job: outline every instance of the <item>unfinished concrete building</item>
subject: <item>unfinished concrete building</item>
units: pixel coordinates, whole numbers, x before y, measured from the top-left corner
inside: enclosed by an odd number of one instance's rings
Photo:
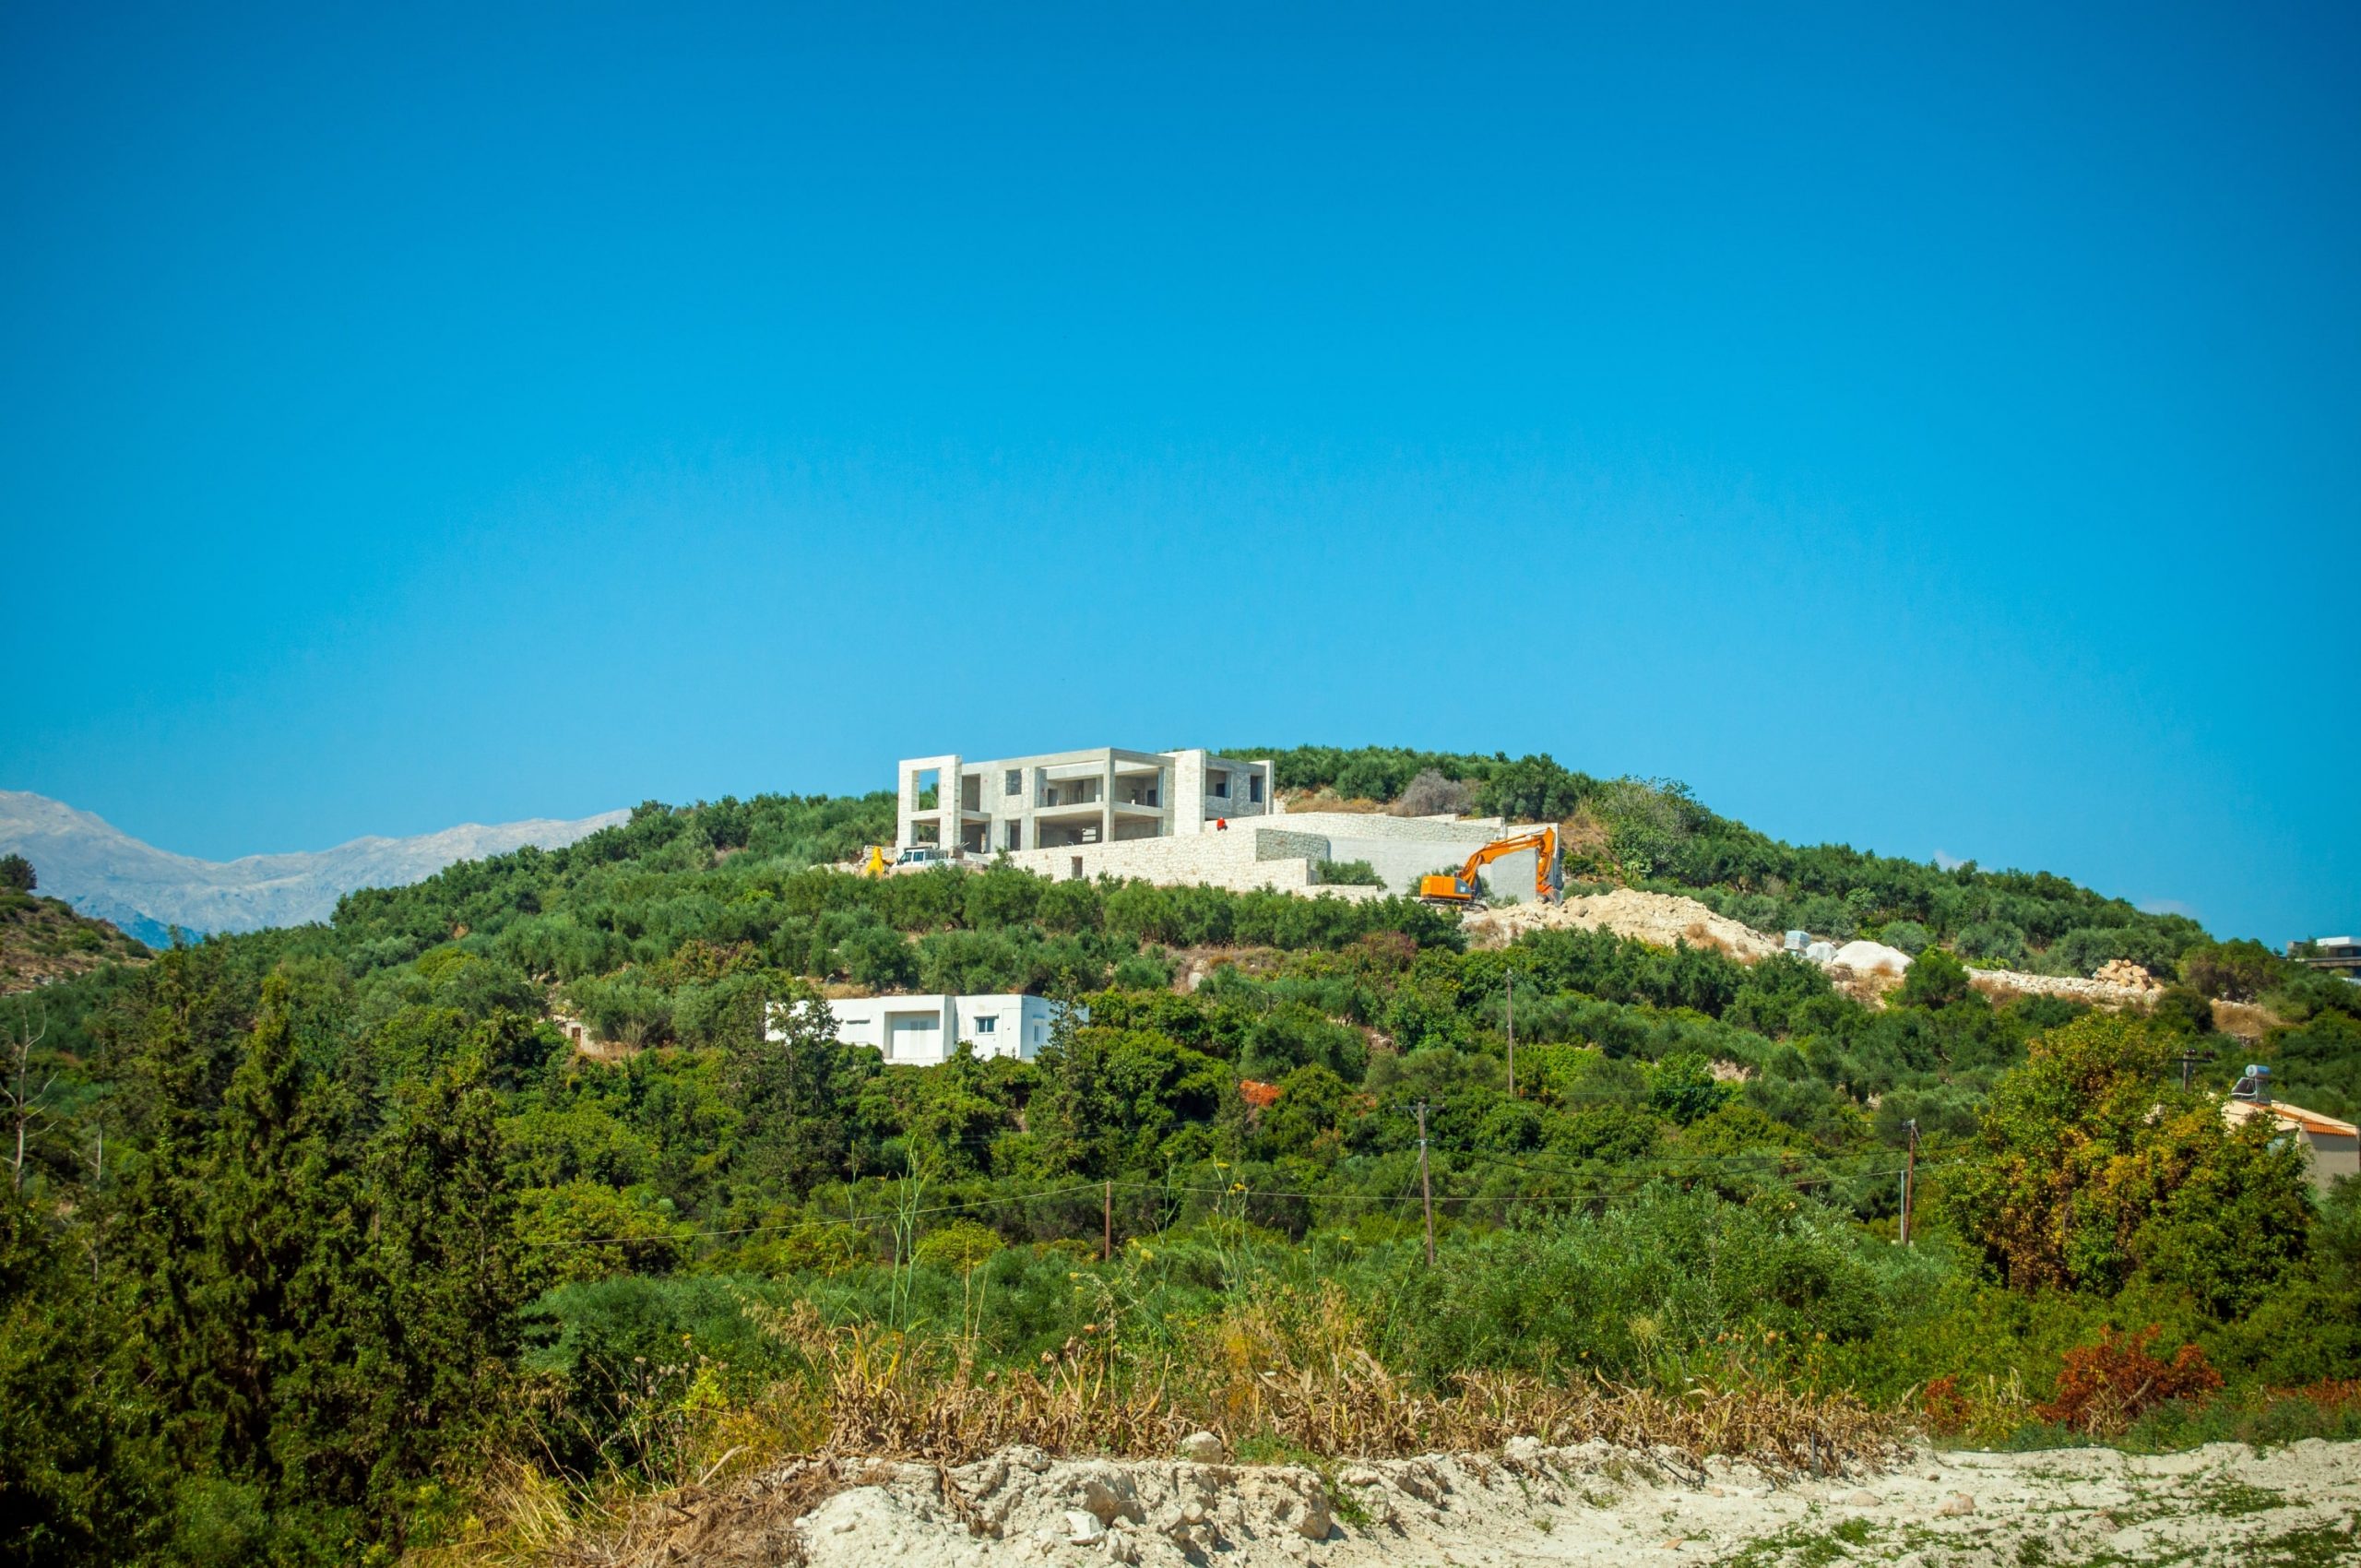
[[[1219,757],[1201,749],[1157,753],[1109,747],[985,761],[967,760],[956,754],[905,759],[899,765],[897,844],[904,849],[933,845],[978,855],[1025,852],[1195,835],[1220,822],[1265,814],[1275,799],[1271,762]]]
[[[1421,873],[1457,866],[1472,850],[1509,831],[1502,818],[1288,812],[1277,802],[1270,760],[1228,758],[1202,750],[1144,752],[1101,748],[987,761],[947,755],[906,759],[899,764],[898,847],[937,847],[960,859],[998,860],[1050,878],[1138,877],[1161,885],[1204,885],[1241,891],[1263,888],[1356,898],[1415,892]],[[1536,870],[1530,854],[1495,862],[1485,876],[1489,896],[1503,901],[1531,897]],[[1365,862],[1382,885],[1333,885],[1328,879],[1335,863]]]

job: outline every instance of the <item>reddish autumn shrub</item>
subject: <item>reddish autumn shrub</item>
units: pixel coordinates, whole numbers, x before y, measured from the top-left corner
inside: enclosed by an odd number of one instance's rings
[[[1941,1436],[1955,1435],[1965,1428],[1972,1413],[1968,1399],[1959,1392],[1957,1377],[1946,1375],[1934,1378],[1928,1383],[1922,1396],[1923,1413],[1929,1430]]]
[[[2224,1381],[2198,1346],[2184,1343],[2169,1362],[2158,1360],[2149,1350],[2161,1327],[2153,1324],[2125,1337],[2102,1328],[2099,1344],[2067,1351],[2053,1401],[2035,1407],[2040,1418],[2095,1435],[2119,1434],[2142,1414],[2172,1399],[2201,1398],[2221,1389]]]
[[[2272,1388],[2269,1391],[2272,1398],[2306,1401],[2331,1414],[2339,1414],[2350,1410],[2361,1410],[2361,1379],[2322,1380],[2296,1387]]]

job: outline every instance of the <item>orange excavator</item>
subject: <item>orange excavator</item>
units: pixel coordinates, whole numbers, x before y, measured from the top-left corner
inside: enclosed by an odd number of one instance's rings
[[[1553,901],[1557,896],[1558,847],[1556,828],[1547,826],[1485,844],[1471,854],[1460,871],[1422,876],[1418,896],[1426,902],[1456,907],[1475,907],[1481,903],[1480,871],[1490,862],[1526,850],[1535,851],[1536,861],[1535,897],[1541,901]]]

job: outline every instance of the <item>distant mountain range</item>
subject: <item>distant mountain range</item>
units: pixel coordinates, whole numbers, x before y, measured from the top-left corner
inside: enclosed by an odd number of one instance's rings
[[[34,865],[42,895],[65,899],[81,913],[107,921],[149,945],[165,945],[170,926],[194,934],[303,924],[329,918],[340,895],[359,887],[400,885],[419,881],[457,861],[507,852],[528,844],[554,849],[629,817],[624,810],[571,821],[539,819],[488,826],[469,824],[408,838],[365,837],[319,851],[255,855],[220,863],[172,853],[130,837],[91,814],[31,792],[0,790],[0,854],[21,853]]]

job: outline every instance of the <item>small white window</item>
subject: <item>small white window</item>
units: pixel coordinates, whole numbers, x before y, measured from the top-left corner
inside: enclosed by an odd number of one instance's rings
[[[1004,795],[1013,797],[1020,795],[1022,791],[1022,769],[1012,768],[1004,771]]]
[[[975,1032],[979,1034],[989,1034],[996,1032],[997,1016],[985,1016],[976,1020]]]

